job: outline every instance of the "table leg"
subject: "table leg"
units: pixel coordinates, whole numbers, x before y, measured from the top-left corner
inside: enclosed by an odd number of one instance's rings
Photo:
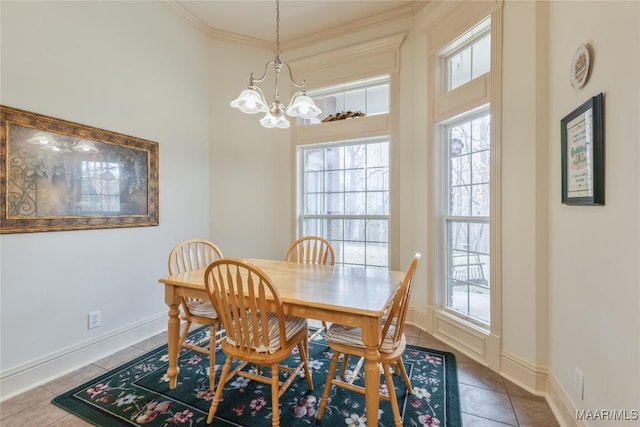
[[[169,362],[167,371],[167,375],[169,378],[169,388],[172,389],[176,388],[178,369],[177,364],[179,337],[179,331],[180,325],[179,312],[180,297],[175,295],[173,286],[169,285],[165,285],[165,303],[169,306],[168,317],[168,350]]]
[[[379,344],[381,339],[380,334],[380,319],[366,319],[362,326],[362,339],[366,349],[365,354],[365,365],[364,369],[365,379],[365,401],[367,425],[372,426],[376,426],[378,421],[379,399],[380,373],[378,365],[380,354],[378,350]]]

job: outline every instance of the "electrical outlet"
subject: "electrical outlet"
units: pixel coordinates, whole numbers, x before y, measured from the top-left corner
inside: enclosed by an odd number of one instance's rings
[[[101,312],[99,311],[93,311],[95,312],[90,312],[88,315],[88,329],[91,329],[96,328],[101,326]]]
[[[574,389],[577,397],[581,400],[583,400],[584,396],[584,375],[579,368],[575,367],[574,378]]]

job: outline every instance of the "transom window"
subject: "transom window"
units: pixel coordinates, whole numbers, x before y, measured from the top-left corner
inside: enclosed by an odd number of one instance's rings
[[[298,148],[300,181],[300,226],[302,235],[318,235],[330,240],[336,253],[336,262],[373,267],[388,267],[389,257],[389,137],[381,137],[303,146]]]
[[[481,75],[490,71],[491,57],[491,49],[490,20],[487,20],[468,33],[465,38],[450,48],[454,50],[445,56],[447,81],[446,84],[447,91],[450,91],[476,78]],[[466,42],[459,47],[461,41]]]
[[[321,89],[308,92],[309,96],[313,99],[314,103],[322,110],[321,116],[315,119],[301,120],[298,124],[305,125],[319,123],[325,118],[344,112],[360,112],[369,116],[389,113],[390,109],[389,93],[390,75],[384,75],[326,87]]]

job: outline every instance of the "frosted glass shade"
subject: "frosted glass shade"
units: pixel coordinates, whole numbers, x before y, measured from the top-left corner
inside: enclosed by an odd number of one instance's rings
[[[254,89],[246,89],[242,91],[239,97],[230,103],[231,107],[236,108],[245,113],[250,114],[256,114],[262,112],[268,112],[269,109],[265,102],[263,101],[262,96],[259,92]]]
[[[297,96],[290,107],[286,111],[289,116],[294,117],[300,117],[304,119],[309,119],[316,118],[322,111],[315,105],[313,101],[309,96],[303,94]]]
[[[261,125],[266,128],[272,128],[276,127],[278,128],[285,129],[290,127],[289,121],[285,118],[284,114],[279,114],[278,116],[274,116],[271,112],[267,112],[265,116],[260,120]]]

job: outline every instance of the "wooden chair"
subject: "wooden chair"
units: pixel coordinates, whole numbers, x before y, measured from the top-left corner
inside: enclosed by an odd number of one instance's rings
[[[402,426],[393,380],[391,374],[390,366],[395,365],[394,374],[400,372],[408,393],[412,395],[413,391],[402,359],[406,346],[406,339],[403,332],[410,294],[414,276],[420,254],[416,254],[411,263],[402,284],[390,299],[386,309],[386,314],[381,335],[383,339],[378,349],[380,356],[379,362],[382,366],[389,395],[379,394],[380,399],[390,401],[396,427]],[[334,353],[330,363],[327,379],[320,402],[317,414],[318,422],[322,419],[326,407],[331,386],[335,385],[365,395],[365,387],[353,384],[364,359],[365,347],[361,339],[361,328],[332,324],[326,334],[327,343]],[[345,364],[344,360],[340,377],[334,378],[337,362],[342,353],[345,360],[351,355],[361,358],[354,373],[348,381],[343,380]]]
[[[218,316],[210,301],[183,296],[181,304],[182,308],[181,318],[185,323],[179,338],[179,346],[204,354],[208,354],[210,363],[209,374],[209,387],[213,391],[215,382],[215,348],[224,332],[219,326]],[[180,243],[170,252],[168,263],[169,274],[172,275],[184,272],[205,268],[214,261],[223,257],[219,248],[214,244],[206,240],[198,239],[192,239]],[[193,343],[185,342],[192,323],[210,326],[208,345],[204,348],[201,342]]]
[[[227,356],[209,412],[207,422],[211,423],[218,407],[225,383],[235,375],[262,382],[271,385],[272,401],[272,426],[279,426],[279,398],[297,377],[299,372],[304,369],[310,391],[314,389],[308,365],[307,342],[307,319],[284,314],[278,291],[268,276],[259,268],[241,260],[227,258],[213,262],[205,271],[205,285],[213,305],[226,332],[226,337],[222,342],[222,350]],[[271,377],[262,376],[259,368],[257,374],[241,370],[248,362],[260,367],[270,367]],[[295,367],[286,366],[279,364],[289,357],[296,346],[298,348],[300,361]],[[279,370],[290,372],[286,381],[279,381]],[[230,369],[234,359],[242,361],[231,373]]]
[[[290,244],[285,256],[285,261],[303,263],[307,263],[327,265],[335,265],[335,255],[334,250],[329,241],[321,237],[315,236],[307,236],[298,239]],[[309,341],[313,340],[322,332],[328,329],[326,322],[322,321],[322,328],[317,330],[309,337]]]
[[[307,236],[298,239],[290,244],[285,256],[285,261],[289,261],[301,263],[308,263],[328,265],[335,265],[335,256],[333,248],[329,242],[322,237],[314,236]]]

